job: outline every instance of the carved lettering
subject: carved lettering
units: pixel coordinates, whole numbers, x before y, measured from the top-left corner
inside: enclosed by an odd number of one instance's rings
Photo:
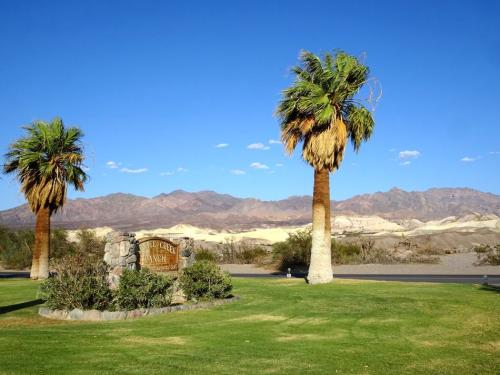
[[[155,272],[162,272],[177,271],[178,269],[179,255],[179,245],[175,244],[170,241],[159,238],[147,238],[139,241],[139,252],[140,264],[142,268],[147,268]]]

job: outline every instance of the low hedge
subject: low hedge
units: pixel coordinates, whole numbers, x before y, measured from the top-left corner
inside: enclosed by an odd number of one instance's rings
[[[179,284],[188,299],[203,299],[226,298],[231,295],[232,285],[231,278],[228,272],[224,272],[214,263],[207,261],[199,261],[188,267],[183,270],[179,278]]]
[[[113,294],[109,286],[107,278],[108,266],[102,261],[97,261],[93,258],[80,255],[63,258],[55,264],[55,273],[41,283],[39,296],[45,300],[48,307],[53,309],[70,310],[75,308],[86,309],[104,310],[113,308]]]
[[[64,258],[55,265],[55,273],[41,284],[38,297],[45,299],[47,307],[56,310],[70,310],[74,309],[89,310],[132,310],[137,309],[160,308],[171,305],[174,287],[174,281],[171,277],[154,273],[147,269],[135,270],[124,270],[117,289],[111,291],[108,281],[108,267],[104,262],[93,257],[80,254]],[[232,289],[231,278],[227,272],[222,272],[218,266],[211,262],[201,261],[183,270],[178,279],[179,285],[187,298],[191,300],[225,298],[229,296]]]
[[[130,310],[140,308],[163,307],[171,304],[173,288],[173,279],[167,276],[157,274],[153,273],[147,269],[142,269],[138,271],[125,270],[121,276],[118,289],[116,291],[116,304],[121,309]]]

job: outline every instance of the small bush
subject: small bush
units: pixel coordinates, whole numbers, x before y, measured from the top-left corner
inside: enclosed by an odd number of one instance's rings
[[[185,268],[182,272],[179,278],[181,288],[188,299],[202,299],[225,298],[229,296],[232,289],[231,277],[228,272],[223,272],[216,264],[206,261],[201,261],[195,263],[191,266]]]
[[[375,247],[374,241],[370,239],[357,238],[357,242],[353,242],[352,238],[347,242],[343,242],[332,240],[331,246],[332,258],[332,263],[336,265],[351,264],[371,264],[420,263],[435,263],[439,261],[438,257],[418,253],[416,249],[410,248],[416,253],[402,257],[398,256],[395,251],[386,250]],[[281,271],[285,271],[289,268],[302,267],[308,267],[310,263],[310,255],[312,243],[311,231],[301,231],[294,233],[290,233],[288,238],[284,241],[273,244],[273,258],[277,266]]]
[[[30,267],[32,259],[32,251],[34,244],[34,232],[31,230],[11,230],[6,228],[0,227],[0,260],[4,267],[14,269],[24,269]]]
[[[237,263],[236,252],[237,254],[237,247],[236,242],[232,239],[227,239],[222,243],[218,245],[217,246],[217,250],[220,256],[220,263],[225,264],[232,264]]]
[[[270,254],[263,247],[253,244],[249,241],[243,241],[237,242],[232,239],[227,239],[221,244],[217,245],[216,249],[212,250],[202,248],[198,248],[195,252],[197,261],[204,260],[215,263],[230,264],[249,264],[260,263]]]
[[[68,232],[63,229],[56,229],[51,231],[50,256],[51,259],[60,259],[63,257],[78,254],[85,256],[92,257],[95,259],[102,259],[104,255],[104,250],[106,242],[104,238],[98,237],[96,235],[92,230],[81,229],[76,232],[76,242],[70,241],[68,238]]]
[[[50,259],[55,260],[60,259],[64,257],[74,255],[77,250],[77,244],[68,240],[68,232],[63,229],[55,229],[51,231],[50,248]]]
[[[347,264],[356,263],[360,260],[362,252],[361,246],[357,244],[349,243],[343,244],[345,243],[340,243],[336,241],[332,240],[331,246],[332,254],[332,262],[335,264]]]
[[[477,265],[500,265],[500,244],[492,246],[488,245],[481,245],[474,247],[474,251],[476,252],[478,260]]]
[[[73,242],[68,240],[68,232],[63,229],[51,229],[50,248],[50,257],[51,261],[60,259],[67,256],[71,256],[80,253],[95,257],[97,259],[102,259],[104,252],[105,240],[96,236],[92,230],[80,230],[77,234],[78,243]],[[34,247],[34,231],[26,229],[16,230],[11,230],[6,228],[0,227],[0,260],[5,268],[20,269],[25,269],[31,266],[32,256],[32,250]]]
[[[140,308],[161,307],[170,305],[172,298],[173,281],[170,277],[153,273],[147,269],[142,269],[138,271],[132,270],[125,270],[121,276],[118,288],[116,292],[116,301],[119,308],[129,310]]]
[[[199,248],[195,250],[195,260],[198,261],[207,261],[215,263],[217,263],[218,258],[216,254],[214,252],[204,248]]]
[[[425,236],[421,244],[417,246],[417,253],[418,255],[429,256],[437,256],[446,254],[446,250],[442,248],[434,246],[432,242],[432,236],[428,235],[426,236]]]
[[[311,232],[310,230],[305,230],[303,231],[299,231],[295,233],[289,233],[288,238],[284,241],[273,244],[272,249],[273,259],[277,264],[278,269],[285,271],[289,268],[304,266],[309,266],[312,243]]]
[[[246,255],[248,259],[252,247],[244,242],[239,243],[232,239],[226,239],[222,244],[218,245],[218,250],[220,254],[220,262],[224,264],[235,264],[244,263],[244,259],[241,254],[243,250],[247,253]]]
[[[77,233],[77,246],[76,251],[80,252],[99,259],[102,259],[104,255],[104,250],[106,242],[105,238],[97,237],[96,234],[91,230],[80,229]]]
[[[46,299],[46,303],[49,308],[70,310],[75,308],[104,310],[111,307],[113,298],[107,279],[107,266],[102,260],[96,261],[89,257],[78,255],[63,258],[55,264],[55,269],[56,273],[42,283],[40,289],[40,297]]]
[[[238,251],[236,255],[237,263],[247,264],[251,264],[258,263],[268,256],[268,252],[263,248],[246,242],[242,242],[239,247]]]

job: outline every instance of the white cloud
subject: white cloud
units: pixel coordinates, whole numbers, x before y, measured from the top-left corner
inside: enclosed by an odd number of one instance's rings
[[[276,163],[275,166],[278,167],[282,167],[285,165],[281,163]]]
[[[405,161],[399,164],[402,166],[407,166],[411,164],[411,161]]]
[[[124,173],[128,173],[135,174],[147,172],[149,170],[146,168],[141,168],[135,169],[123,168],[119,170]]]
[[[229,146],[229,144],[225,143],[220,143],[216,145],[215,144],[215,148],[225,148]]]
[[[490,151],[489,154],[494,155],[499,155],[500,153],[500,151]]]
[[[281,144],[281,141],[272,139],[270,139],[269,142],[269,144]]]
[[[246,174],[246,172],[242,170],[238,169],[234,169],[230,171],[232,174],[237,175],[242,175]]]
[[[394,148],[392,148],[387,151],[391,152],[395,152],[397,150]]]
[[[270,168],[266,165],[259,162],[254,162],[250,164],[250,167],[256,169],[268,169]]]
[[[90,170],[90,168],[85,166],[82,166],[81,169],[85,172],[89,172]]]
[[[182,167],[178,167],[175,171],[168,171],[162,172],[158,175],[163,176],[171,176],[176,174],[177,173],[183,173],[188,171],[188,169]]]
[[[407,150],[403,151],[400,151],[399,154],[399,158],[402,159],[414,158],[418,158],[421,154],[419,151],[415,150]]]
[[[111,169],[117,169],[121,164],[122,163],[118,163],[113,161],[108,161],[106,164],[107,167]]]
[[[269,150],[270,147],[268,146],[263,145],[265,144],[258,142],[260,143],[256,143],[250,144],[246,147],[249,149],[258,150]]]
[[[479,156],[475,157],[472,157],[466,156],[461,159],[462,162],[474,162],[476,161],[481,158]]]

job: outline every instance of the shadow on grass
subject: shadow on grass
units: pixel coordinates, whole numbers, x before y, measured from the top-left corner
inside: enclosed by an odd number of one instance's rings
[[[20,271],[15,271],[9,272],[4,271],[0,272],[0,279],[22,278],[29,278],[30,276],[30,272]]]
[[[478,289],[491,292],[498,293],[500,294],[500,286],[494,285],[490,285],[484,284]]]
[[[0,307],[0,315],[3,314],[29,307],[35,306],[44,303],[44,300],[40,299],[36,299],[36,300],[29,301],[11,305],[1,306]]]

